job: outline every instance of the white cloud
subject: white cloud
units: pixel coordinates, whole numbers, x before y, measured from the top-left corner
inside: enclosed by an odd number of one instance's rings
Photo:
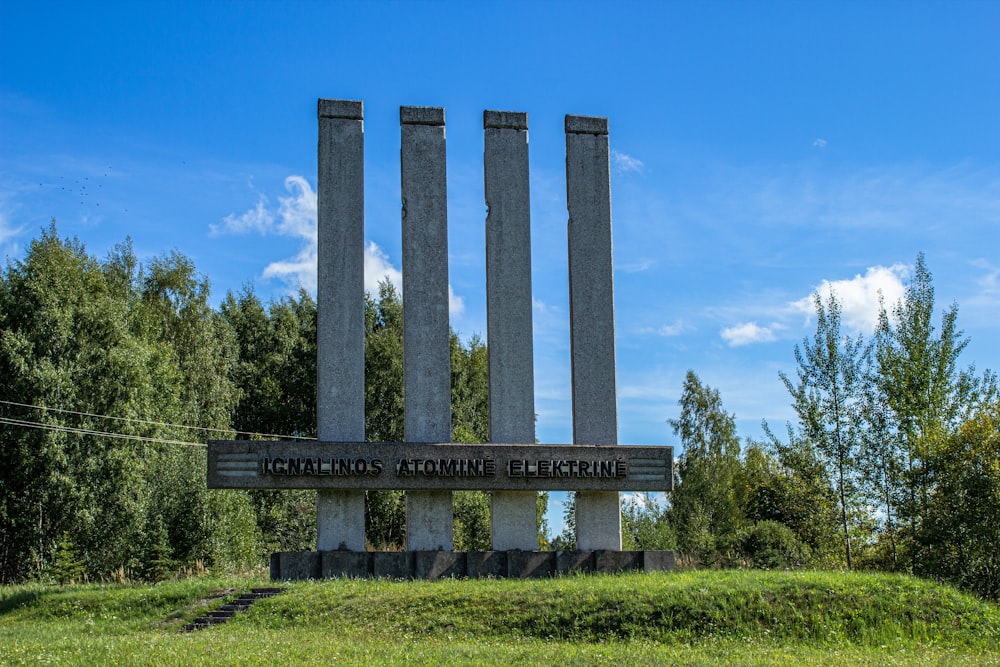
[[[11,245],[16,254],[17,249],[14,240],[24,232],[24,226],[13,227],[10,223],[7,202],[9,196],[5,193],[0,195],[0,247]]]
[[[638,173],[642,173],[644,169],[644,164],[641,160],[622,152],[612,149],[611,154],[612,163],[615,169],[620,173],[627,173],[631,172]]]
[[[841,305],[842,322],[849,328],[866,334],[874,331],[877,324],[880,305],[879,297],[881,295],[888,309],[902,298],[905,292],[904,280],[909,274],[909,268],[903,264],[896,264],[890,267],[878,266],[868,268],[864,276],[859,274],[848,280],[824,280],[812,294],[790,304],[793,310],[810,316],[815,313],[814,296],[817,292],[825,303],[833,291]]]
[[[254,231],[261,234],[266,234],[272,229],[274,221],[273,215],[267,208],[267,199],[261,195],[256,207],[238,216],[232,214],[226,217],[221,225],[209,224],[211,236],[216,236],[227,234],[240,234]]]
[[[638,330],[638,333],[644,335],[656,335],[664,337],[673,337],[678,336],[691,328],[682,321],[678,321],[673,324],[665,324],[658,327],[643,327]]]
[[[721,332],[721,336],[730,346],[735,347],[756,343],[773,342],[776,338],[774,331],[775,326],[767,327],[761,327],[755,322],[746,322],[732,327],[724,328]]]
[[[631,262],[619,263],[616,267],[617,270],[627,273],[635,273],[644,272],[650,269],[656,264],[655,260],[648,258],[639,258]]]
[[[813,147],[820,149],[825,149],[828,144],[827,140],[821,138],[817,138],[813,143]]]
[[[285,179],[285,187],[289,196],[279,197],[277,209],[273,210],[265,196],[261,195],[256,206],[240,215],[228,215],[221,225],[210,225],[211,235],[257,233],[264,236],[270,234],[300,239],[302,243],[298,253],[294,257],[272,262],[263,271],[263,278],[282,280],[296,289],[300,286],[315,294],[317,282],[317,194],[303,176],[293,175]],[[394,286],[398,293],[402,294],[402,273],[392,263],[386,253],[375,242],[369,242],[364,249],[364,289],[376,295],[379,283],[387,278]],[[452,316],[461,315],[465,306],[463,298],[455,294],[449,284],[449,311]]]

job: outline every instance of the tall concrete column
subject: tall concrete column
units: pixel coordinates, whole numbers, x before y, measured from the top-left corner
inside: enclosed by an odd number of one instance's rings
[[[528,145],[526,113],[484,111],[484,157],[485,191],[488,214],[486,222],[486,258],[490,441],[496,443],[535,443],[534,409]],[[537,550],[536,492],[494,491],[491,497],[492,548],[496,550]]]
[[[565,119],[567,188],[572,382],[573,432],[575,444],[618,444],[613,279],[608,123],[606,118],[568,115]],[[576,496],[577,549],[621,549],[621,518],[618,492],[578,492]]]
[[[404,437],[407,442],[451,442],[450,333],[449,324],[446,164],[444,108],[435,107],[400,107],[403,273]],[[453,550],[452,492],[430,491],[408,491],[406,500],[407,550]]]
[[[318,436],[321,441],[365,441],[364,332],[364,168],[363,102],[357,101],[320,99],[318,103],[319,140],[318,145],[318,198],[317,369],[317,404]],[[346,549],[356,551],[365,551],[364,491],[319,490],[317,502],[317,550]]]

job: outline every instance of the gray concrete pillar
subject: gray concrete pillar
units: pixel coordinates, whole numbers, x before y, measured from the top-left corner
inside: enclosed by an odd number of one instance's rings
[[[365,437],[364,334],[364,160],[363,102],[357,101],[320,99],[318,103],[319,140],[318,144],[317,355],[317,434],[321,441],[363,441]],[[365,551],[364,491],[319,490],[317,502],[317,550],[346,549],[356,551]]]
[[[489,373],[489,418],[491,443],[535,443],[534,418],[530,220],[527,113],[484,111],[484,157],[485,193],[488,212],[486,224],[487,329]],[[536,492],[494,491],[491,497],[492,546],[494,550],[537,550]]]
[[[573,430],[574,444],[618,444],[616,386],[614,309],[608,123],[606,118],[568,115],[565,119],[567,150],[566,158],[568,222]],[[577,548],[581,550],[604,549],[621,550],[621,518],[618,492],[578,492],[576,496],[576,518]]]
[[[400,107],[403,274],[404,360],[404,437],[406,442],[451,442],[451,413],[446,166],[444,109],[435,107]],[[408,491],[407,496],[407,550],[453,550],[452,492],[430,491]]]

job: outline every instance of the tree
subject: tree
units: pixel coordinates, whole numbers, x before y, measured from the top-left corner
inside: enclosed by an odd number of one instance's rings
[[[676,548],[676,536],[670,523],[666,505],[661,503],[652,493],[643,493],[622,497],[622,536],[623,550],[667,550]]]
[[[874,473],[875,477],[898,482],[904,487],[886,493],[886,499],[899,503],[894,513],[908,524],[908,535],[915,548],[910,556],[911,564],[919,571],[936,545],[921,542],[921,528],[927,519],[935,482],[931,462],[950,435],[982,405],[997,395],[995,377],[988,372],[981,377],[976,377],[974,366],[960,371],[956,362],[969,341],[957,327],[958,306],[954,303],[942,313],[940,329],[937,333],[932,322],[934,311],[934,287],[922,254],[918,254],[912,279],[902,298],[892,309],[891,315],[882,307],[874,343],[874,384],[880,400],[884,401],[886,425],[877,425],[889,432],[895,452],[870,457],[877,462],[884,461],[885,468]],[[891,466],[901,463],[902,474],[897,476]]]
[[[855,459],[860,439],[859,417],[862,397],[864,349],[862,337],[841,336],[841,306],[832,290],[825,305],[818,293],[813,296],[817,318],[816,333],[811,341],[807,338],[793,348],[797,367],[797,382],[793,382],[784,372],[778,374],[793,398],[793,405],[803,432],[824,458],[827,465],[833,472],[840,505],[840,518],[847,569],[852,569],[852,552],[848,502],[856,495],[856,470]]]
[[[924,541],[936,545],[926,566],[926,573],[946,579],[987,599],[1000,600],[1000,401],[994,401],[965,422],[951,435],[929,463],[934,471],[935,485],[930,494],[927,521],[922,531]]]
[[[670,517],[677,535],[678,548],[683,552],[698,555],[703,562],[711,562],[731,552],[737,533],[745,521],[737,495],[740,472],[740,447],[736,432],[734,416],[725,411],[718,391],[704,385],[693,371],[688,371],[678,403],[681,407],[680,417],[669,422],[684,448],[677,469],[678,478],[672,495]]]
[[[743,462],[746,487],[744,505],[747,520],[751,522],[773,521],[788,526],[802,543],[808,547],[812,564],[819,566],[831,565],[841,562],[838,556],[841,548],[838,538],[838,503],[830,478],[829,470],[811,442],[798,435],[789,424],[787,428],[787,444],[776,437],[765,421],[763,428],[768,439],[765,443],[751,442],[747,448]]]

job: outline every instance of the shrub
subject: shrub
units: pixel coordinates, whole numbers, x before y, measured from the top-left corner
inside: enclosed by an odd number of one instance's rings
[[[747,560],[752,567],[762,569],[786,569],[807,566],[809,559],[809,548],[799,540],[788,526],[774,521],[765,520],[756,523],[752,526],[741,531],[737,541],[737,550],[741,557]]]

